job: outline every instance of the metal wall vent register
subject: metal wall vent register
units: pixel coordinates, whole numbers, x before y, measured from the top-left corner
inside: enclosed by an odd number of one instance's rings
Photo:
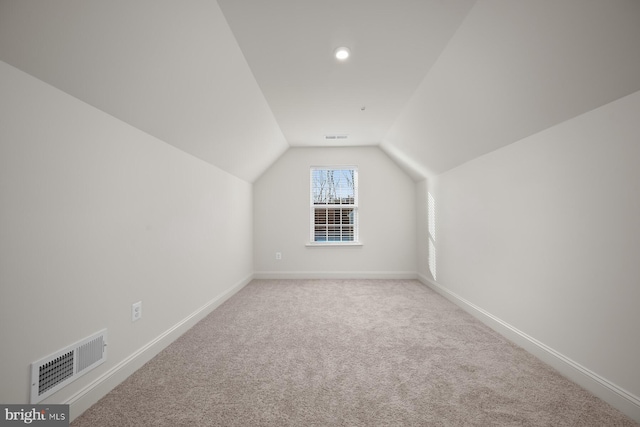
[[[66,347],[47,357],[31,363],[31,393],[30,404],[38,403],[78,378],[106,361],[107,351],[107,329],[103,330],[70,346]]]

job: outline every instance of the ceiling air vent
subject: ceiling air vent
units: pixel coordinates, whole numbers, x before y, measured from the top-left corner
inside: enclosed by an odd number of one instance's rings
[[[325,135],[325,140],[344,140],[348,138],[348,135],[344,134],[332,134],[330,135]]]

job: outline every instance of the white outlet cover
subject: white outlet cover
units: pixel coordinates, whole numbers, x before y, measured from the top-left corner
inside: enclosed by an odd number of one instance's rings
[[[138,320],[142,317],[142,306],[141,308],[142,302],[140,301],[133,304],[132,305],[132,322],[134,322]]]

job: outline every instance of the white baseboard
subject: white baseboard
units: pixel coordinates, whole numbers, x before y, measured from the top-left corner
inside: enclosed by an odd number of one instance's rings
[[[254,279],[396,279],[413,280],[417,279],[417,273],[413,271],[327,271],[259,271],[254,273]]]
[[[222,294],[210,301],[126,358],[62,403],[70,405],[70,420],[72,421],[146,363],[198,322],[245,286],[253,279],[253,275],[249,275]]]
[[[640,423],[640,398],[627,391],[546,345],[463,298],[424,275],[418,273],[418,280],[422,283],[440,294],[477,318],[499,333],[551,366],[563,375],[578,384],[636,421]]]

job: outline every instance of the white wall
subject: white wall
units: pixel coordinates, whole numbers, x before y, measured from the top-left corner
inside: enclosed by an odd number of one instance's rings
[[[640,2],[625,0],[594,1],[574,0],[550,1],[528,1],[478,0],[474,5],[384,138],[382,146],[401,162],[427,178],[555,125],[640,89],[640,56],[637,52],[640,41]]]
[[[47,399],[48,403],[66,403],[78,400],[79,410],[72,405],[72,416],[87,405],[76,393],[95,380],[113,374],[103,387],[105,391],[187,326],[189,321],[132,362],[128,358],[167,332],[211,302],[212,306],[245,283],[252,275],[252,185],[132,127],[0,61],[0,340],[1,366],[0,403],[28,403],[30,363],[103,328],[108,328],[108,362]],[[131,303],[143,300],[143,319],[131,323]]]
[[[144,0],[111,2],[93,1],[83,2],[81,7],[74,1],[0,2],[0,59],[33,76],[133,126],[242,179],[251,182],[287,149],[288,145],[217,2],[206,0]]]
[[[254,269],[257,277],[415,277],[417,265],[416,242],[415,183],[377,147],[324,148],[291,148],[254,183]],[[359,213],[361,246],[337,247],[306,247],[310,240],[309,221],[309,173],[310,166],[357,165],[359,173]],[[282,252],[282,260],[275,260],[275,252]]]
[[[436,199],[438,282],[443,288],[520,331],[607,382],[636,404],[626,409],[640,420],[640,368],[640,342],[638,330],[640,323],[640,167],[640,91],[630,95],[462,165],[429,181],[428,189]],[[419,271],[426,275],[428,261],[421,256]]]

